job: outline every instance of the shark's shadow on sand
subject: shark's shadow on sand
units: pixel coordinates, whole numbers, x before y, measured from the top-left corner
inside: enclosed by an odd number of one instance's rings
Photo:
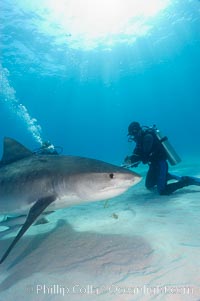
[[[128,236],[112,234],[102,234],[91,232],[75,232],[70,225],[63,220],[59,220],[56,227],[51,231],[42,235],[38,235],[34,238],[25,236],[17,246],[14,252],[10,255],[9,260],[4,263],[0,268],[1,272],[5,271],[9,274],[0,285],[0,292],[7,290],[17,283],[27,278],[31,278],[34,274],[43,273],[49,274],[58,273],[69,273],[72,271],[78,271],[84,273],[88,273],[95,277],[99,275],[118,274],[122,277],[130,273],[138,273],[151,265],[153,251],[149,243],[139,236]],[[5,249],[5,245],[9,245],[10,238],[8,242],[4,240],[5,243],[1,250]]]

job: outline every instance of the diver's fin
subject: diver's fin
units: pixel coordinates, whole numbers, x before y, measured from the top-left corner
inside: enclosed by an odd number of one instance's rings
[[[189,185],[195,185],[200,186],[200,178],[190,176],[186,176],[181,178],[186,178],[188,181]]]
[[[200,186],[200,178],[191,176],[178,176],[173,174],[169,174],[169,178],[168,180],[174,179],[179,181],[183,181],[183,180],[189,183],[187,184],[189,185],[195,185]]]
[[[11,244],[0,260],[0,264],[4,261],[11,251],[15,245],[18,241],[33,223],[37,218],[51,203],[55,201],[56,197],[55,196],[52,196],[44,198],[38,200],[31,208],[29,212],[26,220],[24,224]]]

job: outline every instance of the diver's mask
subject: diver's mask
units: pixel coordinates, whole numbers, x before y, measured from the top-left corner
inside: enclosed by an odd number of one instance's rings
[[[129,132],[127,136],[128,136],[128,142],[134,142],[132,141],[136,142],[138,137],[141,135],[141,128],[134,128],[136,129],[132,129],[131,132]]]

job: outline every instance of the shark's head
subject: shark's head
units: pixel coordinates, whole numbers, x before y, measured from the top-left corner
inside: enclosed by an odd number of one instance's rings
[[[120,195],[132,186],[136,184],[141,180],[141,176],[134,172],[121,167],[116,166],[111,164],[96,160],[82,158],[83,161],[87,160],[87,163],[83,162],[84,166],[88,167],[82,171],[80,168],[80,172],[75,174],[71,175],[70,187],[76,194],[81,200],[92,201],[102,200]]]
[[[85,198],[89,201],[103,200],[109,198],[115,197],[123,193],[131,187],[139,182],[141,178],[138,174],[134,173],[113,172],[105,173],[91,173],[82,175],[80,180],[75,183],[78,183],[77,192],[80,198],[85,199]]]

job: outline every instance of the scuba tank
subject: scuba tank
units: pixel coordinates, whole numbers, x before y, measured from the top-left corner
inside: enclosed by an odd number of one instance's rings
[[[168,137],[162,135],[162,133],[157,129],[155,125],[153,127],[154,132],[156,136],[163,146],[166,152],[167,158],[169,162],[171,165],[175,165],[181,162],[181,159],[174,149],[170,143],[168,139]]]

